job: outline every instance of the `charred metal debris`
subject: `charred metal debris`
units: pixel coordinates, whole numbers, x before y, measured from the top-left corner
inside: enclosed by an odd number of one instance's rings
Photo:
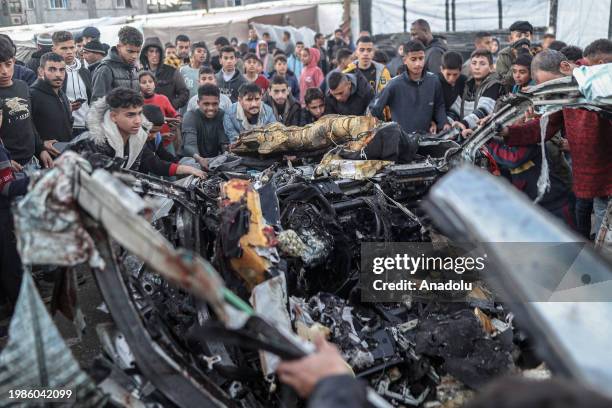
[[[568,103],[606,111],[610,105],[581,100],[575,82],[557,81],[516,96],[467,142],[459,142],[453,131],[431,138],[403,133],[396,124],[383,124],[370,117],[330,116],[303,128],[274,125],[242,134],[230,153],[210,160],[207,180],[183,179],[175,183],[121,169],[118,161],[67,152],[57,162],[57,167],[39,178],[15,212],[20,251],[25,264],[56,264],[71,272],[77,264],[89,265],[114,323],[96,327],[104,351],[88,376],[67,360],[80,386],[80,406],[94,406],[102,401],[113,406],[160,407],[260,407],[300,405],[299,400],[274,379],[274,370],[280,358],[297,358],[312,351],[307,341],[318,331],[337,345],[357,376],[369,384],[369,401],[376,406],[461,406],[479,388],[496,377],[538,367],[542,360],[565,375],[578,376],[580,363],[554,352],[553,339],[534,339],[527,335],[545,330],[536,319],[526,317],[521,328],[515,325],[517,311],[506,308],[480,279],[465,302],[427,302],[411,299],[398,303],[361,303],[359,284],[361,242],[443,242],[449,238],[483,242],[500,239],[457,229],[461,225],[486,222],[472,217],[462,200],[492,208],[497,204],[451,182],[452,177],[483,183],[482,191],[502,191],[508,201],[525,205],[512,189],[478,170],[461,168],[444,177],[448,182],[427,197],[431,187],[449,171],[466,163],[487,169],[490,162],[482,147],[495,133],[494,126],[512,122],[531,106],[555,110]],[[25,282],[10,334],[17,336],[27,329],[14,323],[26,319],[37,323],[30,337],[41,347],[67,347],[53,330],[39,330],[53,324],[39,304],[29,277]],[[9,365],[22,351],[11,342],[0,354],[0,388],[19,383]],[[492,211],[487,223],[499,222]],[[38,365],[56,361],[40,357]],[[548,222],[539,212],[537,222]]]

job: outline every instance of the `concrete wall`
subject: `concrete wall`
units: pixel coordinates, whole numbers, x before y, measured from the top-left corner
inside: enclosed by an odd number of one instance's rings
[[[100,17],[111,17],[144,14],[146,13],[146,0],[131,0],[131,8],[116,8],[116,0],[90,0],[95,2],[95,15],[90,15],[87,4],[82,2],[82,0],[67,0],[67,9],[51,9],[49,6],[49,0],[34,0],[35,4],[35,9],[25,10],[28,24],[45,23],[52,23]]]

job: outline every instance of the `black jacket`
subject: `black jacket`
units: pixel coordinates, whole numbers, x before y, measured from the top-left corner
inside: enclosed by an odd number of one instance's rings
[[[56,94],[49,83],[42,79],[37,79],[30,89],[32,108],[32,116],[34,124],[42,140],[50,140],[54,139],[60,142],[69,142],[72,138],[72,124],[73,120],[69,102],[63,90],[59,90]]]
[[[167,96],[175,109],[179,109],[187,105],[189,98],[189,90],[185,84],[183,76],[178,70],[171,66],[163,63],[164,50],[161,42],[158,37],[151,37],[146,39],[143,45],[140,56],[140,61],[144,69],[150,70],[147,58],[147,50],[152,47],[156,48],[160,51],[161,64],[154,73],[157,81],[155,92]]]
[[[222,67],[220,61],[220,56],[218,55],[213,55],[210,60],[210,64],[213,69],[215,72],[219,72],[220,71]]]
[[[219,88],[221,93],[229,97],[233,104],[238,101],[238,91],[240,87],[244,84],[248,83],[248,81],[240,71],[236,69],[233,76],[229,81],[225,81],[223,77],[223,72],[221,69],[216,75],[217,84]]]
[[[229,143],[229,139],[225,133],[223,121],[224,121],[224,113],[221,109],[213,119],[207,119],[198,108],[197,110],[187,112],[182,123],[182,132],[183,142],[181,154],[186,157],[191,157],[196,153],[203,157],[213,157],[221,154]]]
[[[92,76],[93,78],[93,75],[96,70],[99,66],[101,62],[102,61],[99,61],[93,64],[89,65],[88,66],[87,68]]]
[[[49,48],[43,48],[32,53],[30,57],[30,58],[26,64],[26,67],[33,71],[33,72],[37,73],[38,68],[40,65],[40,58],[46,53],[51,51],[51,49]]]
[[[287,126],[296,126],[300,124],[301,120],[301,108],[299,103],[290,95],[285,103],[285,108],[283,112],[279,112],[277,107],[272,98],[269,94],[265,94],[267,95],[263,98],[263,102],[267,104],[271,107],[275,117],[278,122],[282,123]]]
[[[340,103],[328,92],[325,99],[325,114],[358,115],[364,115],[368,106],[374,97],[374,91],[363,75],[358,72],[351,74],[345,74],[352,81],[352,87],[351,94],[346,102]]]
[[[140,87],[136,67],[125,63],[118,54],[116,47],[112,47],[107,55],[100,63],[93,76],[93,82],[92,101],[105,96],[113,89],[119,87],[126,87],[140,92]]]
[[[307,108],[301,108],[300,113],[300,121],[299,126],[304,126],[315,122],[315,119]]]
[[[461,74],[458,78],[454,86],[452,86],[447,82],[442,73],[439,73],[438,76],[441,86],[443,94],[446,112],[448,117],[455,121],[462,119],[457,115],[454,112],[458,110],[461,105],[461,98],[464,92],[465,85],[467,81],[467,77]]]

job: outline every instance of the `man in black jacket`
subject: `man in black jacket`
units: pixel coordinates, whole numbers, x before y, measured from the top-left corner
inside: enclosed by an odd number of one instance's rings
[[[12,43],[5,38],[0,37],[0,100],[4,100],[1,138],[4,145],[9,152],[13,161],[21,166],[33,163],[34,155],[41,160],[43,167],[53,167],[53,160],[45,149],[32,120],[29,86],[21,80],[13,79],[15,63],[15,49]]]
[[[43,33],[35,36],[35,41],[37,46],[37,50],[31,54],[29,61],[27,61],[26,67],[35,73],[40,65],[40,58],[46,53],[51,51],[52,46],[52,42],[51,35],[47,33]]]
[[[178,110],[187,105],[189,98],[189,90],[186,85],[183,76],[178,70],[171,66],[163,63],[164,50],[161,42],[158,37],[150,37],[145,40],[140,56],[140,61],[142,65],[143,69],[151,71],[155,75],[156,81],[156,87],[155,92],[167,96],[175,109]]]
[[[72,138],[72,118],[69,101],[62,89],[66,74],[66,64],[63,58],[55,53],[47,53],[40,58],[41,66],[38,72],[42,75],[31,87],[32,115],[35,127],[43,141],[50,145],[58,142],[69,142]],[[56,155],[60,153],[50,146],[50,152]]]
[[[295,126],[300,124],[300,116],[301,110],[300,105],[293,97],[290,92],[290,89],[287,81],[283,76],[275,75],[271,79],[267,95],[263,98],[263,102],[269,105],[273,111],[277,121],[287,126]]]
[[[93,83],[92,102],[106,95],[113,89],[119,87],[127,87],[139,92],[140,87],[136,70],[136,64],[143,41],[142,34],[135,28],[128,26],[120,28],[118,35],[119,41],[117,46],[111,48],[107,56],[101,62],[94,74]]]
[[[94,102],[88,117],[88,125],[89,131],[81,135],[72,148],[80,153],[98,154],[113,158],[123,158],[122,168],[167,177],[184,174],[188,174],[203,177],[204,173],[198,169],[162,160],[151,150],[147,144],[151,123],[147,121],[143,122],[142,116],[144,101],[141,93],[131,89],[120,87],[112,90],[106,97]]]
[[[188,111],[183,120],[182,127],[182,134],[183,140],[182,151],[182,155],[186,157],[193,157],[197,154],[205,158],[217,156],[227,149],[230,141],[225,133],[223,122],[224,116],[224,111],[219,109],[220,90],[216,85],[210,84],[204,84],[198,90],[198,109],[194,111]]]
[[[374,97],[374,91],[370,85],[359,71],[352,74],[345,74],[338,72],[332,72],[328,79],[329,90],[325,103],[325,114],[356,115],[364,115],[370,102]]]
[[[73,136],[75,137],[82,133],[86,130],[86,119],[89,108],[89,104],[91,99],[92,83],[91,73],[81,62],[77,57],[75,41],[71,33],[67,31],[60,31],[54,33],[52,37],[53,44],[52,51],[64,58],[66,65],[66,78],[63,85],[63,90],[70,102],[73,120]]]

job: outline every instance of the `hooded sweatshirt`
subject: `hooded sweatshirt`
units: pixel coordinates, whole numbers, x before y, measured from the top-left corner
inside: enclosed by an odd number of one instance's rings
[[[358,72],[353,74],[344,74],[351,80],[351,93],[346,102],[340,102],[328,92],[325,101],[325,114],[356,115],[364,115],[370,103],[375,96],[374,91],[366,79],[361,73]]]
[[[158,49],[160,53],[160,64],[154,72],[156,79],[156,84],[155,93],[165,95],[170,101],[175,109],[179,109],[187,105],[189,98],[189,90],[186,85],[182,74],[175,68],[163,62],[164,50],[161,42],[158,37],[150,37],[145,39],[140,56],[140,61],[144,69],[151,70],[147,58],[147,52],[149,48],[154,47]]]
[[[32,116],[34,124],[42,140],[50,140],[54,139],[60,142],[69,142],[72,138],[72,123],[73,119],[68,99],[61,88],[57,94],[47,81],[39,78],[32,86],[30,90],[32,107]]]
[[[224,77],[224,71],[220,70],[216,75],[217,83],[221,93],[229,97],[232,103],[237,102],[238,98],[238,91],[240,87],[244,84],[248,82],[246,78],[236,69],[230,79],[226,81]]]
[[[89,112],[87,124],[89,131],[80,135],[72,148],[78,152],[86,152],[102,154],[110,158],[120,158],[124,160],[122,167],[144,173],[152,173],[159,176],[174,176],[179,165],[161,160],[150,148],[147,144],[148,133],[151,127],[151,123],[143,118],[143,123],[137,134],[130,135],[127,145],[124,141],[117,126],[110,118],[110,107],[106,102],[106,98],[102,98],[93,103]]]
[[[125,63],[119,55],[116,47],[112,47],[106,57],[101,61],[99,66],[94,73],[93,80],[92,102],[107,95],[113,89],[119,87],[126,87],[134,90],[140,92],[138,77],[135,66]]]
[[[444,42],[439,39],[435,38],[427,45],[425,53],[425,70],[436,74],[440,72],[442,63],[442,55],[449,49]]]
[[[263,67],[264,75],[267,75],[274,70],[274,65],[273,56],[269,52],[268,44],[264,40],[260,40],[257,47],[256,51],[256,55],[261,59]],[[265,46],[266,51],[265,55],[260,54],[260,49],[262,45]]]
[[[320,54],[318,49],[314,48],[309,48],[310,56],[310,61],[307,66],[303,67],[299,82],[300,92],[300,103],[304,106],[304,96],[308,88],[315,87],[319,87],[325,78],[324,74],[318,65]]]

